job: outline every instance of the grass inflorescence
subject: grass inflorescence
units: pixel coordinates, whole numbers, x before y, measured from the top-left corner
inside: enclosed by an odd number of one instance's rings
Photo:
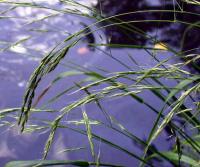
[[[12,5],[8,10],[14,10],[19,6],[45,9],[67,14],[74,14],[95,20],[94,23],[67,37],[52,49],[48,54],[44,56],[39,65],[32,74],[28,83],[21,109],[17,108],[1,110],[0,115],[3,120],[8,115],[20,111],[19,116],[15,116],[21,128],[21,132],[33,131],[50,130],[49,135],[44,148],[43,160],[21,161],[15,161],[7,164],[8,167],[15,166],[39,166],[62,165],[89,166],[125,166],[123,163],[117,164],[104,163],[100,154],[97,155],[97,149],[96,141],[106,144],[107,146],[118,150],[139,162],[140,166],[155,166],[158,160],[173,166],[199,166],[200,153],[199,134],[198,136],[200,125],[199,115],[200,107],[198,97],[200,89],[200,77],[198,72],[194,73],[187,69],[187,65],[196,61],[200,57],[196,53],[187,55],[187,51],[179,50],[172,46],[164,44],[155,37],[134,26],[134,24],[141,23],[159,23],[182,24],[188,27],[185,32],[184,36],[190,28],[200,28],[199,23],[193,23],[188,20],[182,20],[178,18],[171,20],[161,18],[156,20],[152,19],[148,19],[123,21],[119,18],[127,15],[157,13],[164,13],[185,14],[199,16],[199,13],[184,10],[178,2],[181,11],[175,8],[171,10],[150,10],[134,11],[108,16],[102,15],[102,12],[72,0],[61,0],[66,5],[73,5],[78,9],[57,9],[33,3],[6,1],[0,1],[0,4]],[[109,43],[89,43],[88,46],[98,49],[113,61],[127,70],[114,72],[104,69],[96,68],[97,70],[79,66],[71,62],[70,66],[74,66],[73,70],[61,73],[56,76],[49,85],[38,97],[35,103],[36,90],[44,78],[57,68],[58,65],[64,65],[63,61],[68,61],[65,58],[73,48],[81,42],[81,40],[90,35],[99,31],[114,26],[119,27],[127,33],[134,33],[150,41],[153,45],[125,44]],[[109,112],[102,101],[122,99],[127,97],[157,115],[152,123],[152,127],[146,139],[141,138],[128,129]],[[72,161],[46,160],[55,139],[57,130],[59,129],[72,131],[87,137],[88,141],[88,145],[93,161],[87,159],[83,161]],[[82,76],[82,80],[73,84],[49,99],[46,105],[53,104],[65,95],[72,96],[82,92],[83,95],[67,105],[58,110],[41,108],[35,109],[39,102],[51,88],[59,82],[74,76]],[[125,48],[143,50],[150,56],[155,64],[152,66],[144,67],[137,62],[134,57],[128,54],[129,59],[133,66],[138,66],[135,70],[131,65],[124,62],[111,53],[111,48]],[[111,131],[136,143],[142,151],[140,154],[118,144],[114,141],[103,137],[93,131],[93,126],[97,126]],[[160,150],[154,147],[156,141],[167,128],[170,134],[169,137],[174,141],[170,149],[165,151]],[[32,113],[36,114],[44,111],[51,113],[57,113],[53,121],[43,119],[39,120],[38,126],[25,125],[31,118]],[[91,118],[86,109],[88,104],[95,104],[104,117],[104,121],[98,118]],[[82,119],[64,121],[75,109],[79,109]],[[159,99],[161,107],[154,106],[143,94],[148,91],[152,98]],[[161,61],[157,56],[158,51],[161,54],[169,53],[170,56]],[[174,63],[172,59],[191,57],[193,58],[179,63]],[[199,2],[194,0],[189,1],[183,0],[179,3],[193,4],[198,7]],[[90,11],[90,14],[83,13],[79,8],[84,8]],[[10,45],[12,46],[30,39],[28,38]],[[77,147],[76,152],[82,150],[83,147]],[[107,47],[107,50],[101,50],[101,46]],[[174,84],[172,86],[167,84],[165,80]],[[182,48],[185,39],[180,43]],[[190,148],[191,154],[186,151]],[[5,120],[3,123],[7,124]]]

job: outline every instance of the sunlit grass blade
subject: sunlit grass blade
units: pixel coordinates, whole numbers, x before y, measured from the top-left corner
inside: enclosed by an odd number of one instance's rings
[[[153,139],[154,141],[155,139],[160,133],[163,129],[171,120],[174,115],[179,109],[181,105],[184,101],[187,96],[199,86],[198,84],[189,89],[183,94],[181,96],[178,100],[174,107],[172,109],[167,115],[162,122],[158,128],[152,136],[150,142],[148,143],[152,143]]]

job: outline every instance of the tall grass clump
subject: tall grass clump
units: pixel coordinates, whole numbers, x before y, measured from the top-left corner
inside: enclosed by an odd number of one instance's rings
[[[110,16],[104,16],[102,12],[72,0],[59,0],[66,5],[72,5],[76,7],[75,9],[64,9],[60,10],[46,7],[35,3],[25,2],[16,2],[4,0],[0,2],[11,5],[13,9],[19,6],[26,6],[36,8],[42,8],[52,10],[57,10],[57,12],[73,14],[83,17],[88,17],[95,22],[77,32],[68,36],[46,55],[42,59],[40,63],[31,76],[26,90],[21,108],[7,109],[1,111],[1,117],[6,117],[6,115],[14,112],[18,112],[17,120],[22,132],[33,131],[39,132],[49,130],[49,134],[44,149],[43,156],[40,160],[22,161],[14,161],[7,163],[7,167],[67,165],[82,166],[124,166],[123,162],[116,164],[105,162],[101,159],[101,154],[96,151],[96,140],[127,155],[131,159],[137,159],[139,166],[157,166],[156,164],[172,166],[200,166],[200,138],[199,134],[200,122],[199,116],[200,106],[199,98],[200,84],[200,76],[198,72],[194,72],[187,68],[189,63],[195,70],[199,56],[196,52],[192,53],[195,49],[188,51],[178,51],[175,47],[165,44],[152,35],[146,33],[134,26],[134,23],[150,22],[153,23],[162,23],[183,24],[190,27],[200,28],[200,24],[174,18],[173,20],[163,20],[162,17],[158,20],[134,20],[124,21],[119,19],[119,16],[130,15],[141,13],[169,13],[178,14],[200,15],[199,13],[181,10],[175,8],[171,10],[155,10],[133,11]],[[133,32],[150,41],[154,45],[143,45],[113,44],[108,41],[105,43],[88,43],[88,46],[101,51],[105,54],[110,57],[112,61],[117,63],[125,69],[122,71],[108,71],[99,67],[92,69],[71,63],[72,69],[58,74],[42,92],[36,93],[37,88],[47,75],[51,75],[56,68],[68,61],[67,56],[72,49],[88,36],[113,26],[119,27],[128,34]],[[155,118],[147,138],[144,139],[136,135],[132,130],[127,128],[114,117],[104,104],[105,101],[112,100],[123,99],[127,97],[152,112],[156,114]],[[91,153],[91,159],[77,160],[49,160],[47,157],[55,139],[56,134],[59,129],[63,131],[72,131],[87,137],[89,149]],[[78,76],[82,79],[74,83],[61,92],[57,92],[57,94],[49,100],[47,105],[54,106],[53,104],[66,94],[72,96],[77,94],[76,100],[67,103],[67,105],[58,109],[42,107],[36,108],[39,102],[54,85],[73,76]],[[130,65],[124,62],[109,51],[114,48],[125,48],[143,50],[151,57],[154,64],[153,66],[144,67],[135,60],[134,56],[123,54],[129,58]],[[142,153],[134,152],[112,140],[103,137],[92,130],[94,126],[107,130],[120,136],[132,140],[142,151]],[[164,131],[168,131],[168,140],[171,140],[170,149],[164,151],[154,146],[157,140]],[[42,112],[49,114],[56,113],[53,120],[49,120],[44,118],[38,119],[38,126],[31,126],[31,122],[32,116]],[[92,112],[102,112],[103,118],[91,118],[87,111],[86,106],[91,104],[96,105],[97,111]],[[152,98],[159,99],[161,106],[159,108],[151,103],[148,99],[142,95],[148,91]],[[63,121],[76,110],[80,111],[81,119]],[[198,6],[200,2],[193,0],[189,1],[183,0],[179,2],[185,4],[190,3]],[[157,57],[157,53],[170,55],[163,59]],[[172,60],[181,58],[186,61],[176,62]],[[89,13],[83,13],[81,9],[89,10]],[[76,148],[75,151],[79,151],[83,148]],[[80,98],[79,93],[85,94]],[[139,67],[135,70],[133,66]],[[102,50],[103,46],[107,50]]]

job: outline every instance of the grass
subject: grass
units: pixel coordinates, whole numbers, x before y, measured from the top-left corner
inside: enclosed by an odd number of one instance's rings
[[[102,162],[101,157],[97,152],[94,140],[96,140],[120,151],[132,158],[136,159],[140,162],[140,166],[156,166],[156,159],[162,160],[163,164],[167,163],[173,166],[200,166],[199,155],[200,151],[199,134],[200,123],[199,116],[199,105],[198,96],[200,89],[200,77],[198,73],[193,73],[185,68],[189,62],[196,62],[197,56],[192,57],[189,61],[171,64],[172,59],[188,56],[186,51],[176,51],[176,48],[164,45],[154,37],[134,27],[132,23],[150,22],[160,23],[160,22],[177,24],[178,23],[186,25],[189,29],[192,27],[200,28],[198,23],[194,24],[186,20],[161,20],[139,20],[123,21],[118,19],[118,16],[142,13],[157,13],[162,12],[175,13],[180,13],[192,15],[200,15],[197,13],[175,10],[155,10],[135,11],[107,17],[102,16],[102,13],[94,9],[71,0],[61,1],[79,8],[74,9],[56,9],[34,3],[10,2],[5,0],[0,3],[12,5],[8,10],[13,10],[18,7],[21,6],[45,9],[63,13],[74,14],[96,20],[96,22],[75,33],[70,35],[63,41],[56,46],[48,54],[44,56],[39,65],[35,70],[30,78],[24,97],[22,108],[6,109],[1,111],[1,118],[5,119],[8,115],[16,112],[20,113],[15,119],[21,127],[21,132],[26,132],[50,130],[49,136],[44,147],[43,160],[19,161],[9,162],[6,166],[10,167],[15,166],[40,166],[63,165],[88,166],[124,166],[123,162],[120,164],[111,164]],[[117,26],[128,32],[135,32],[153,42],[161,45],[152,46],[129,45],[106,43],[90,43],[89,45],[97,49],[101,46],[105,46],[108,48],[121,48],[140,49],[146,51],[157,64],[152,67],[144,68],[140,66],[133,56],[129,56],[131,62],[140,68],[133,71],[133,67],[125,63],[114,55],[103,51],[113,61],[124,67],[125,71],[111,72],[104,69],[93,70],[71,64],[74,68],[70,71],[61,73],[36,97],[36,90],[46,75],[50,75],[58,66],[62,64],[69,52],[74,46],[79,44],[84,37],[111,26]],[[128,97],[156,114],[156,118],[152,125],[151,132],[146,140],[140,138],[122,124],[108,112],[102,101],[122,99]],[[66,161],[50,160],[46,160],[55,139],[55,134],[59,129],[72,131],[87,137],[93,163],[88,160]],[[59,82],[73,76],[82,76],[84,79],[70,86],[50,99],[47,104],[53,104],[63,96],[67,94],[71,96],[80,92],[84,93],[84,97],[79,97],[74,101],[58,110],[52,109],[48,110],[43,108],[35,109],[37,105],[50,89]],[[131,140],[141,147],[143,154],[139,154],[95,133],[92,126],[97,126],[103,129],[108,129],[114,133]],[[154,147],[155,141],[166,128],[170,129],[171,138],[173,138],[172,149],[165,151],[159,150]],[[45,111],[49,113],[57,113],[53,121],[47,120],[42,118],[36,126],[30,124],[26,126],[27,122],[32,119],[30,115]],[[104,116],[106,121],[97,118],[93,119],[90,118],[85,108],[89,104],[95,104]],[[152,94],[152,98],[156,98],[160,100],[162,104],[161,109],[153,105],[141,94],[147,91]],[[63,121],[65,117],[71,114],[77,108],[82,115],[82,119],[77,120]],[[172,55],[161,61],[156,56],[157,52],[163,53],[167,52]],[[29,39],[30,38],[26,38],[9,45],[5,50]],[[162,80],[167,79],[171,82],[175,83],[175,86],[169,86]],[[91,14],[83,13],[78,9],[83,8],[90,10]],[[199,6],[199,1],[182,1]],[[11,126],[8,122],[2,120],[2,125]],[[34,20],[35,23],[42,20]],[[50,14],[47,18],[53,16]],[[190,149],[190,154],[187,153]],[[75,127],[69,125],[75,125]]]

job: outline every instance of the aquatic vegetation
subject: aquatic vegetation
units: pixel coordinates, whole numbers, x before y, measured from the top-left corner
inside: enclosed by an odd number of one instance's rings
[[[195,28],[199,30],[200,26],[198,22],[190,22],[190,20],[179,20],[178,15],[186,15],[199,17],[199,13],[195,11],[188,11],[181,7],[190,4],[199,9],[199,3],[196,1],[177,1],[176,4],[172,3],[172,9],[161,9],[134,11],[130,11],[109,16],[104,15],[102,8],[99,9],[87,6],[76,1],[70,0],[61,0],[60,2],[67,6],[63,9],[56,9],[35,3],[27,2],[14,2],[0,1],[0,3],[10,4],[13,9],[20,6],[38,8],[42,8],[62,13],[76,14],[80,17],[86,17],[93,20],[93,23],[74,33],[67,36],[64,40],[59,43],[47,54],[42,59],[40,63],[31,76],[25,93],[22,108],[6,109],[0,112],[3,121],[9,113],[20,113],[14,119],[20,127],[22,133],[29,132],[39,132],[44,131],[49,133],[43,152],[43,160],[21,161],[17,161],[9,162],[6,166],[10,167],[15,166],[39,166],[62,165],[87,166],[127,166],[122,163],[105,162],[101,157],[104,153],[95,141],[102,143],[127,155],[131,159],[136,159],[138,166],[200,166],[200,144],[199,131],[200,125],[199,114],[200,110],[199,103],[200,79],[198,63],[199,56],[197,52],[199,48],[192,48],[188,49],[184,42],[187,38],[183,38],[180,42],[180,49],[166,40],[160,39],[155,35],[146,31],[140,27],[143,23],[149,25],[156,23],[162,25],[162,27],[171,26],[178,24],[184,25],[184,29],[185,35],[190,28]],[[78,45],[82,41],[87,42],[87,46],[100,51],[109,58],[111,62],[117,63],[124,70],[114,71],[107,70],[105,67],[96,67],[92,68],[79,65],[73,62],[69,62],[70,70],[58,73],[52,81],[39,93],[36,91],[40,84],[60,66],[66,66],[67,57],[71,50]],[[56,133],[61,129],[63,131],[73,131],[88,139],[88,147],[90,151],[90,158],[83,161],[77,160],[70,161],[64,160],[51,160],[47,159],[56,137]],[[139,112],[150,112],[154,113],[154,117],[150,127],[143,127],[149,130],[145,139],[135,133],[134,129],[128,128],[112,113],[106,105],[109,101],[113,101],[112,105],[119,105],[123,99],[133,102],[135,106],[143,106],[145,111]],[[109,30],[110,27],[118,27],[115,29],[121,29],[130,38],[127,43],[119,43],[113,37],[108,35],[107,43],[95,41],[93,35],[100,31]],[[132,50],[142,50],[149,56],[153,63],[147,66],[140,64],[131,53],[123,52],[125,58],[121,59],[111,52],[116,48],[128,48]],[[48,92],[60,82],[66,81],[75,76],[79,76],[81,79],[72,83],[60,92],[56,92],[55,96],[47,100],[47,103],[37,109],[38,104],[41,102]],[[113,139],[101,134],[93,129],[99,128],[114,134],[126,142],[125,138],[131,141],[140,151],[135,151],[130,148],[117,143],[118,139]],[[167,134],[166,141],[169,140],[170,146],[167,150],[159,149],[156,144],[160,137],[163,133]],[[58,108],[54,108],[54,104],[66,95],[73,98],[76,94],[76,98],[70,101],[65,105]],[[31,124],[37,114],[45,112],[52,115],[54,120],[49,120],[45,117],[40,119],[37,116],[37,124]],[[142,13],[148,15],[162,14],[158,19],[147,18],[141,19],[132,19],[135,14],[137,16]],[[88,110],[88,105],[94,105],[93,112],[97,112],[101,116],[94,118]],[[76,119],[68,119],[75,112],[80,112],[81,118]],[[83,147],[65,149],[68,151],[81,151]],[[83,47],[77,51],[84,54],[90,51]],[[171,15],[173,19],[161,19],[166,13]],[[131,15],[131,20],[123,20],[123,16],[127,16]],[[9,122],[4,121],[1,125],[11,126]],[[143,116],[141,121],[150,119]],[[122,105],[122,111],[126,110],[126,106]],[[159,103],[152,103],[152,99]],[[129,42],[134,41],[136,36],[136,43]],[[69,5],[73,6],[73,8],[66,7]],[[41,19],[33,21],[36,22],[41,21]],[[98,38],[102,38],[100,32]],[[128,63],[124,60],[129,59]],[[23,42],[20,40],[17,44]],[[134,117],[134,113],[130,116]],[[15,44],[9,46],[15,46]]]

